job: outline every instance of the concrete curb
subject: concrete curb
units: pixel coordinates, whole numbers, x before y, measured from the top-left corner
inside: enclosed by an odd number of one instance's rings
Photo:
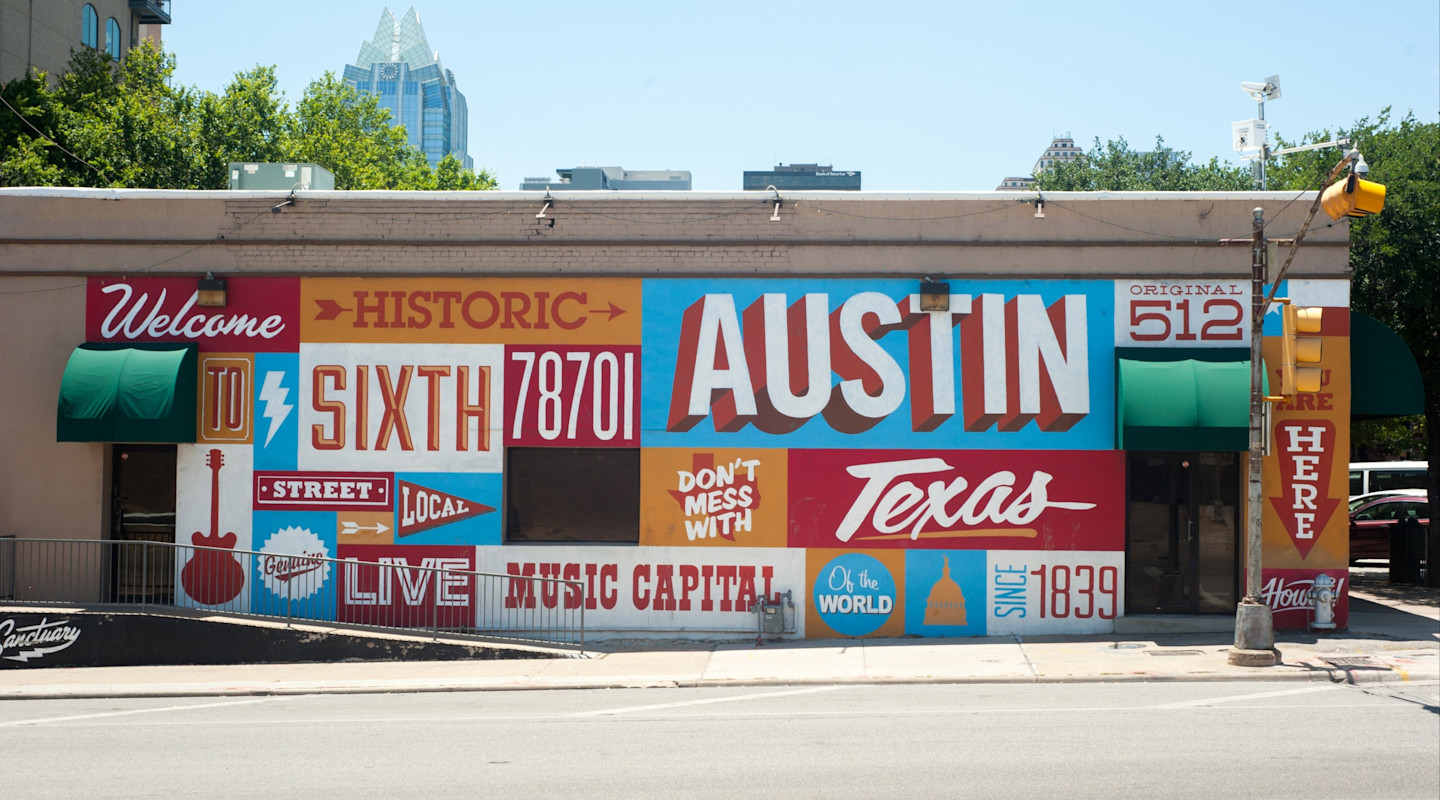
[[[1087,684],[1143,682],[1320,682],[1355,685],[1440,682],[1440,672],[1399,670],[1388,667],[1322,667],[1305,664],[1281,664],[1273,668],[1257,668],[1244,672],[1092,674],[987,676],[970,678],[959,676],[907,677],[742,678],[724,679],[669,677],[612,676],[595,680],[540,680],[471,682],[462,680],[347,682],[332,683],[292,681],[273,684],[209,685],[142,684],[78,685],[70,689],[54,685],[0,689],[0,701],[17,700],[296,696],[301,695],[524,691],[558,691],[594,689],[764,687],[834,685],[1055,684],[1062,683]]]

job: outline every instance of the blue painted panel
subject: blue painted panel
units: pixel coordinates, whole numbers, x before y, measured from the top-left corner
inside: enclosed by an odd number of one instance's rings
[[[403,545],[498,545],[503,543],[501,521],[502,475],[492,473],[429,473],[396,473],[395,543]]]
[[[644,281],[642,444],[648,447],[944,448],[983,449],[1111,449],[1114,441],[1114,287],[1112,281],[951,281],[952,314],[909,313],[919,280],[657,279]],[[767,369],[788,359],[792,398],[767,405]],[[988,423],[983,417],[986,388],[1003,390],[1011,411]],[[1041,416],[1064,413],[1062,420],[1025,419],[1018,399],[1027,392],[1041,401]],[[867,329],[879,321],[887,327],[869,336],[844,331],[844,319],[860,319]],[[830,371],[818,392],[806,392],[809,365]],[[1067,339],[1067,328],[1083,340],[1084,369],[1063,362],[1078,355]],[[811,336],[807,331],[808,294],[813,295],[818,321]],[[1066,398],[1060,401],[1045,382],[1053,374]],[[1039,370],[1021,370],[1025,351],[1036,364]],[[779,295],[767,318],[763,295]],[[943,401],[945,387],[954,387],[948,416]],[[725,403],[733,401],[738,413],[727,414]]]
[[[913,635],[930,636],[985,636],[988,609],[985,584],[987,555],[984,551],[930,551],[914,550],[906,553],[905,633]]]
[[[258,614],[320,620],[336,620],[336,564],[325,559],[336,559],[336,513],[305,511],[255,511],[253,515],[253,539],[260,554],[253,561],[251,612]]]
[[[255,353],[255,386],[254,465],[257,470],[296,471],[299,429],[297,405],[299,401],[298,353]]]

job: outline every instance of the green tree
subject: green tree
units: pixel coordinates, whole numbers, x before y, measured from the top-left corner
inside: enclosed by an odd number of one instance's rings
[[[1230,166],[1214,158],[1204,164],[1191,164],[1191,152],[1174,150],[1165,145],[1163,137],[1157,136],[1153,150],[1133,151],[1124,137],[1101,143],[1097,136],[1093,149],[1082,158],[1057,163],[1051,170],[1037,174],[1037,188],[1042,191],[1226,191],[1251,189],[1253,184],[1247,169]]]
[[[119,66],[101,51],[84,47],[74,53],[67,72],[51,87],[42,75],[18,79],[0,87],[0,96],[10,108],[0,107],[0,185],[31,185],[201,189],[222,189],[228,186],[227,165],[235,161],[314,162],[334,171],[338,189],[460,190],[496,188],[493,175],[466,170],[452,157],[432,169],[420,151],[408,145],[404,129],[390,125],[389,115],[372,94],[361,94],[329,73],[311,84],[293,112],[279,91],[274,67],[257,67],[237,74],[220,95],[173,85],[174,57],[145,44],[130,51]]]
[[[1415,356],[1424,385],[1423,426],[1412,418],[1402,418],[1389,425],[1361,426],[1362,444],[1396,451],[1423,434],[1425,456],[1430,462],[1429,496],[1440,497],[1440,340],[1440,309],[1434,301],[1440,281],[1440,122],[1420,123],[1411,113],[1394,125],[1388,107],[1373,120],[1367,117],[1342,130],[1313,132],[1301,139],[1300,144],[1349,138],[1370,166],[1370,179],[1386,186],[1386,204],[1381,214],[1332,224],[1350,224],[1351,307],[1384,323],[1399,335]],[[1269,171],[1272,187],[1286,189],[1321,189],[1320,181],[1343,155],[1340,148],[1301,152],[1278,159]],[[1428,534],[1431,565],[1440,557],[1440,516],[1432,514]],[[1432,566],[1427,576],[1431,586],[1440,586],[1440,571]],[[1277,137],[1280,147],[1293,144]],[[1321,214],[1319,224],[1329,221]]]
[[[451,154],[447,154],[435,167],[436,189],[441,190],[492,190],[497,188],[497,181],[487,172],[475,172],[465,169],[459,160]]]
[[[228,184],[227,168],[230,162],[279,162],[288,160],[294,133],[294,118],[279,89],[274,67],[257,67],[237,74],[220,96],[205,92],[197,106],[196,136],[202,185],[206,188],[226,188]]]
[[[175,58],[146,45],[132,50],[117,71],[104,53],[83,48],[71,63],[83,67],[62,76],[57,87],[62,101],[71,111],[61,129],[72,148],[103,176],[104,186],[140,188],[200,188],[193,131],[194,112],[198,98],[193,90],[171,87]]]

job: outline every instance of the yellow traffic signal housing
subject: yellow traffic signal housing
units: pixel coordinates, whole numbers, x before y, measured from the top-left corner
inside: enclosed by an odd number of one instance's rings
[[[1387,188],[1381,184],[1362,179],[1352,172],[1346,180],[1337,182],[1328,187],[1322,195],[1322,205],[1327,214],[1333,219],[1337,220],[1344,216],[1359,217],[1380,212],[1383,208]]]
[[[1313,393],[1321,390],[1322,370],[1318,365],[1321,361],[1322,349],[1321,339],[1310,336],[1300,336],[1301,333],[1320,333],[1324,309],[1295,307],[1287,302],[1282,308],[1282,353],[1281,396],[1292,397],[1299,393]]]

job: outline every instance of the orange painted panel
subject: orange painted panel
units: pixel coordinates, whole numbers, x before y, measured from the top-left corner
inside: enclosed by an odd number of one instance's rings
[[[209,443],[251,444],[253,440],[254,382],[254,353],[201,353],[198,362],[198,400],[196,426],[197,443]]]
[[[1293,400],[1271,404],[1270,434],[1273,442],[1263,467],[1263,564],[1266,569],[1327,569],[1348,567],[1349,547],[1348,510],[1348,465],[1350,446],[1350,357],[1348,336],[1321,336],[1322,391],[1297,395]],[[1279,386],[1280,338],[1267,336],[1263,344],[1272,390]],[[1348,315],[1348,309],[1326,307],[1324,317]]]
[[[863,636],[878,637],[896,637],[905,635],[905,551],[893,550],[857,551],[853,550],[809,549],[806,553],[805,607],[807,616],[805,630],[807,638],[833,638]]]
[[[340,546],[357,545],[394,545],[395,515],[391,512],[338,511],[337,516],[337,540]]]
[[[787,515],[787,451],[782,449],[722,449],[704,450],[649,448],[642,450],[641,477],[642,508],[640,544],[657,546],[786,547]]]
[[[301,280],[301,340],[305,342],[392,343],[581,344],[639,345],[641,334],[641,281],[637,279],[505,278],[313,278]]]

